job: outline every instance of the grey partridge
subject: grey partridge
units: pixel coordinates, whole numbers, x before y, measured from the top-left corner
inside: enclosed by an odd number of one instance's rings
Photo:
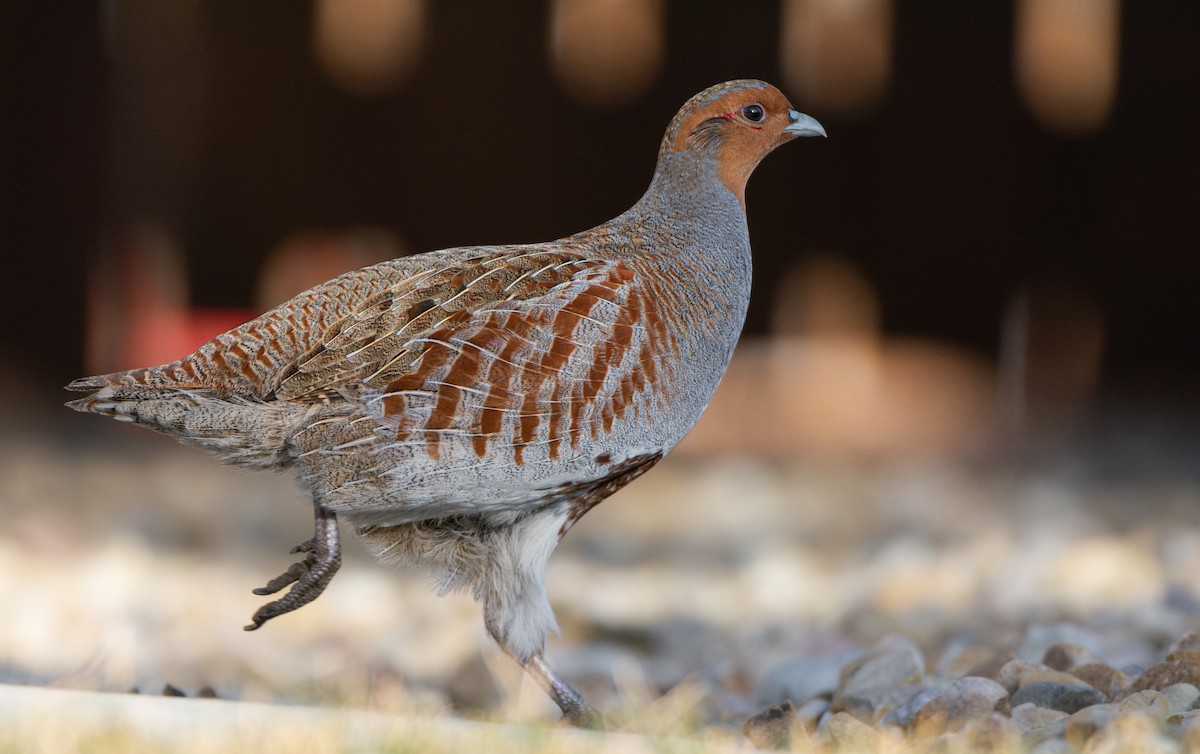
[[[346,518],[381,560],[408,563],[429,575],[442,591],[466,589],[482,604],[486,628],[499,645],[531,674],[575,725],[596,726],[601,718],[543,660],[545,639],[557,626],[543,586],[546,563],[557,542],[584,513],[657,463],[695,424],[716,389],[740,334],[750,297],[751,253],[743,203],[747,178],[765,155],[793,137],[826,134],[817,121],[793,109],[781,91],[759,80],[736,80],[714,86],[689,99],[668,126],[649,188],[633,207],[609,222],[550,243],[452,248],[388,261],[341,275],[222,335],[174,363],[76,380],[67,389],[92,393],[67,405],[144,426],[213,452],[226,462],[252,467],[294,467],[315,505],[315,535],[294,550],[304,557],[255,594],[287,593],[257,610],[247,631],[316,599],[340,566],[338,518]]]

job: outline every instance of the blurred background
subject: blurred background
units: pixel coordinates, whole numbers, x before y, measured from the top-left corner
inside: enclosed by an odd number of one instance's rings
[[[116,1],[8,4],[0,31],[4,78],[3,159],[6,260],[13,284],[0,303],[7,321],[37,323],[6,338],[4,363],[36,383],[61,384],[76,375],[173,360],[215,333],[341,271],[395,256],[457,245],[545,240],[589,227],[627,208],[646,187],[663,126],[685,99],[714,81],[755,76],[777,83],[832,133],[827,142],[796,145],[764,164],[752,180],[748,202],[757,269],[748,335],[776,335],[797,423],[835,443],[894,447],[915,419],[969,423],[972,447],[1005,431],[1055,433],[1079,428],[1107,405],[1134,405],[1195,419],[1200,371],[1200,254],[1200,152],[1191,145],[1200,126],[1200,9],[1183,0],[1147,6],[1111,0],[1019,0],[970,5],[879,0],[778,0],[732,9],[725,3],[652,0],[559,0],[513,4],[411,0],[332,0],[250,3]],[[911,427],[947,439],[965,427]],[[805,396],[819,384],[840,394],[818,402]],[[830,346],[810,359],[791,345]]]
[[[1,669],[11,678],[111,687],[178,672],[237,695],[272,673],[237,629],[258,602],[247,591],[285,564],[285,548],[308,536],[307,505],[284,477],[238,474],[148,433],[70,414],[59,386],[78,376],[169,361],[309,286],[366,263],[449,246],[548,240],[597,224],[629,207],[646,187],[664,125],[691,94],[727,78],[766,78],[826,126],[831,138],[794,143],[763,162],[746,198],[755,256],[754,294],[744,340],[709,413],[663,469],[596,511],[568,539],[551,600],[566,607],[569,640],[587,644],[591,629],[644,659],[662,655],[629,625],[676,625],[672,648],[709,633],[743,679],[721,681],[744,692],[817,625],[842,638],[906,624],[861,617],[928,607],[926,587],[951,589],[932,603],[959,615],[1027,617],[1012,605],[1059,605],[1042,572],[1079,543],[1089,582],[1061,582],[1090,607],[1192,594],[1200,437],[1200,148],[1200,5],[1190,0],[1011,0],[981,3],[874,0],[545,0],[538,2],[339,0],[204,3],[197,0],[7,2],[0,11],[0,227],[7,280],[0,313],[13,328],[0,343],[0,382],[8,398],[0,434],[6,599],[22,616],[7,623]],[[361,563],[297,619],[323,648],[313,673],[391,672],[470,673],[482,632],[470,600],[395,606],[394,625],[363,613],[367,649],[350,651],[347,580],[377,603],[397,601],[394,575]],[[185,591],[211,577],[204,606],[220,606],[218,657],[246,654],[248,666],[142,649],[145,639],[203,625]],[[619,600],[633,570],[717,586],[711,599],[667,601],[647,587],[645,611]],[[464,625],[467,637],[441,666],[427,642],[448,642],[445,622]],[[749,600],[747,625],[727,626],[732,596]],[[578,583],[624,573],[587,603]],[[679,682],[683,663],[651,675],[654,688]],[[993,576],[1025,573],[1020,600]],[[613,665],[579,653],[576,673]],[[424,622],[437,609],[469,617]],[[405,626],[403,643],[378,637]],[[849,588],[845,568],[867,580]]]

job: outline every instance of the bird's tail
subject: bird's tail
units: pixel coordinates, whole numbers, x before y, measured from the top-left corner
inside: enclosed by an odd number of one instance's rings
[[[190,386],[168,385],[164,377],[162,367],[152,367],[81,378],[66,385],[65,389],[77,392],[91,392],[86,397],[67,402],[67,406],[77,411],[95,413],[108,416],[124,421],[138,421],[137,403],[154,399]]]
[[[181,383],[171,378],[169,365],[82,378],[65,386],[71,391],[92,391],[88,396],[68,402],[67,406],[78,411],[109,416],[120,421],[135,423],[214,453],[225,462],[254,467],[277,466],[288,462],[290,429],[303,411],[302,407],[219,394],[213,387]]]

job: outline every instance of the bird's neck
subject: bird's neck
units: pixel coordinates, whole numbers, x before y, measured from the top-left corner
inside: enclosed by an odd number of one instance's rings
[[[698,154],[692,150],[661,154],[651,183],[635,208],[704,225],[714,222],[727,225],[732,225],[731,229],[745,227],[744,193],[746,176],[732,176],[721,168],[715,155]]]
[[[659,258],[662,264],[677,270],[680,276],[692,275],[703,277],[710,303],[743,312],[749,297],[751,254],[745,211],[739,197],[721,180],[716,161],[679,153],[662,157],[648,190],[631,209],[615,221],[629,236],[655,239],[647,247],[648,256]]]

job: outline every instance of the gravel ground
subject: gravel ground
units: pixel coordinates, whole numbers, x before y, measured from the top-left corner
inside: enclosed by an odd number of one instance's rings
[[[908,744],[1048,752],[1121,748],[1131,737],[1157,752],[1200,746],[1193,708],[1200,700],[1200,602],[1200,480],[1149,437],[1140,445],[1050,457],[1019,465],[977,461],[770,462],[682,452],[595,510],[574,528],[551,561],[547,586],[564,632],[550,647],[549,658],[617,727],[663,734],[718,730],[761,746],[888,748]],[[241,629],[262,600],[249,592],[291,562],[287,549],[310,535],[309,505],[287,476],[234,470],[149,433],[64,413],[30,430],[37,400],[0,435],[3,527],[0,539],[0,605],[0,683],[157,694],[167,686],[184,695],[522,723],[552,723],[557,711],[486,639],[477,607],[466,595],[434,596],[419,577],[377,565],[352,541],[342,570],[320,600],[252,634]]]

